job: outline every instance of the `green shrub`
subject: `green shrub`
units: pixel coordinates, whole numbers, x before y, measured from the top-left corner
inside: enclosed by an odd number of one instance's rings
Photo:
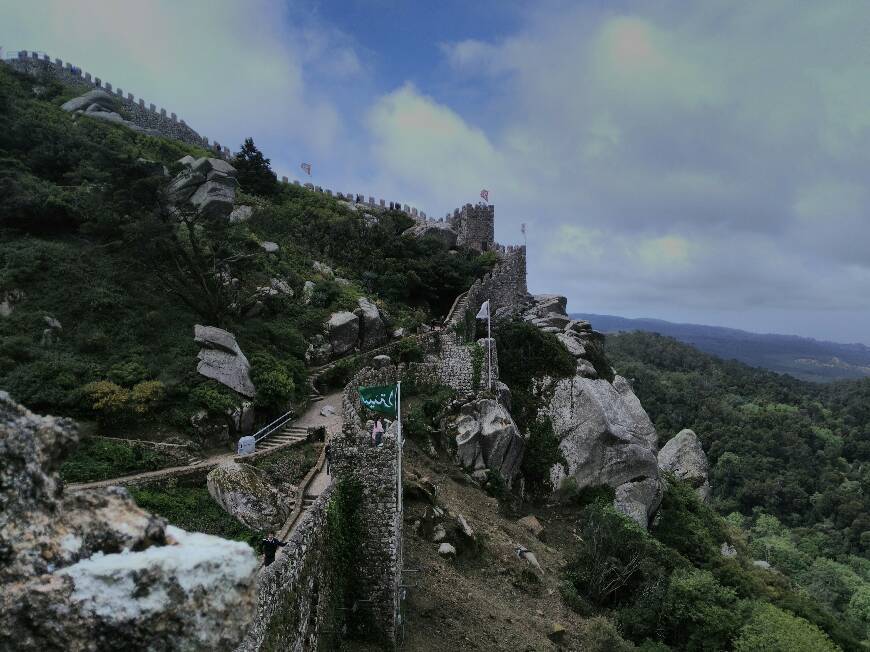
[[[255,404],[261,407],[282,411],[286,409],[296,393],[296,387],[292,373],[285,364],[281,363],[269,354],[260,353],[252,356],[251,379],[257,391]]]
[[[668,484],[652,533],[655,538],[665,545],[677,550],[695,564],[704,567],[721,558],[720,544],[728,539],[722,518],[701,502],[693,488],[671,476],[667,480]]]
[[[671,576],[663,601],[660,625],[663,629],[665,642],[680,649],[691,650],[727,650],[731,641],[742,622],[742,608],[734,591],[719,584],[710,572],[696,569],[677,569]]]
[[[819,628],[803,619],[767,603],[756,603],[749,620],[741,629],[733,648],[735,652],[756,652],[762,650],[766,652],[835,652],[839,649]]]
[[[559,448],[559,441],[554,432],[551,420],[546,417],[531,422],[529,429],[529,435],[523,457],[522,464],[522,473],[531,490],[549,493],[553,490],[549,475],[550,468],[557,463],[566,464],[564,456]]]
[[[554,379],[572,377],[576,369],[576,361],[553,334],[544,332],[527,322],[511,322],[496,328],[494,335],[497,343],[500,379],[510,387],[512,394],[512,416],[522,431],[527,431],[531,423],[536,420],[542,402],[540,397],[533,394],[533,380],[547,376]]]
[[[616,625],[610,620],[602,616],[586,619],[576,633],[580,643],[578,649],[588,652],[630,652],[635,649],[631,643],[622,638]]]
[[[351,379],[358,369],[359,361],[355,358],[346,358],[338,361],[323,373],[317,376],[315,383],[319,391],[326,392],[332,389],[343,388]]]
[[[603,606],[616,605],[631,600],[641,588],[667,574],[673,566],[673,556],[631,519],[616,511],[612,504],[595,501],[581,512],[580,542],[576,544],[574,554],[566,570],[566,578],[574,585],[578,592],[596,605]]]
[[[146,414],[154,410],[160,403],[164,397],[165,393],[165,389],[162,382],[153,380],[138,383],[131,389],[129,408],[134,414],[141,415]]]
[[[140,361],[136,360],[131,360],[126,362],[114,365],[108,372],[108,378],[113,382],[123,386],[132,386],[148,378],[148,371]]]
[[[216,382],[207,381],[199,384],[194,387],[190,394],[191,398],[196,405],[207,410],[210,415],[223,415],[237,407],[240,401],[240,397],[231,390],[224,386]]]
[[[591,616],[594,612],[593,606],[583,596],[579,594],[574,584],[569,581],[562,581],[559,585],[559,592],[563,601],[571,610],[580,615],[586,617]]]
[[[423,360],[423,352],[416,340],[407,338],[399,342],[396,352],[396,357],[398,361],[404,363],[419,362]]]

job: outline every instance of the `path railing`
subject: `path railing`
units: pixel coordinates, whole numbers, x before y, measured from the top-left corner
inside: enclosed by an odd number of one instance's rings
[[[294,411],[290,410],[277,418],[273,421],[262,428],[253,435],[256,443],[260,441],[280,428],[293,418]]]

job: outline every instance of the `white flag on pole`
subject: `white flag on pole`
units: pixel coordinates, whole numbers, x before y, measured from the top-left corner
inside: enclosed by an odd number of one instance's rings
[[[486,300],[482,305],[479,311],[476,316],[477,319],[486,319],[490,317],[490,313],[489,300]]]

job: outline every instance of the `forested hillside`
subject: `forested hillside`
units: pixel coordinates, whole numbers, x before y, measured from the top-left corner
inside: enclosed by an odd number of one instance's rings
[[[720,360],[670,338],[641,332],[608,336],[607,351],[615,367],[632,382],[633,387],[658,429],[661,444],[682,428],[691,428],[700,436],[710,460],[715,506],[723,513],[736,511],[748,516],[759,509],[775,516],[828,554],[868,554],[870,550],[870,431],[870,380],[846,381],[821,386],[740,364]]]
[[[587,314],[576,314],[575,317],[591,321],[602,332],[609,333],[641,331],[669,336],[723,359],[735,359],[750,365],[788,374],[800,379],[816,382],[829,382],[840,379],[858,379],[870,377],[870,347],[859,343],[846,344],[790,335],[753,333],[737,329],[704,325],[672,322],[656,319],[632,319],[609,315]]]
[[[719,360],[673,339],[646,333],[628,333],[607,337],[607,353],[615,367],[628,378],[657,427],[661,444],[683,428],[692,428],[702,440],[710,461],[714,511],[697,503],[692,495],[674,485],[666,493],[660,516],[650,530],[654,538],[692,561],[697,568],[712,570],[713,577],[691,581],[695,611],[706,600],[723,608],[732,589],[741,597],[763,597],[772,604],[749,609],[735,602],[716,616],[706,612],[689,631],[718,635],[708,629],[713,618],[727,626],[729,609],[744,609],[740,637],[708,648],[699,640],[683,640],[677,647],[688,649],[769,649],[779,649],[787,635],[769,633],[784,628],[796,633],[802,625],[786,620],[779,608],[819,625],[842,649],[866,649],[870,622],[870,503],[867,496],[870,485],[870,380],[846,381],[820,386],[737,363]],[[774,569],[751,577],[726,570],[725,548],[716,551],[716,542],[731,537],[740,555],[747,554],[756,566]],[[649,624],[632,633],[637,617],[645,622],[644,609],[663,610],[642,598],[619,605],[618,617],[630,635],[639,636]],[[794,649],[826,649],[826,643],[794,635]],[[643,555],[655,555],[641,537],[633,546],[620,545],[614,549],[644,549]]]

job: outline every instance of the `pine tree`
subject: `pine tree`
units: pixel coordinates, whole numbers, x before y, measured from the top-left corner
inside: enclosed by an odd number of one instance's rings
[[[267,196],[274,195],[278,190],[276,174],[271,170],[270,159],[264,157],[263,153],[258,149],[251,138],[247,138],[232,162],[238,172],[237,177],[243,191],[252,194]]]

